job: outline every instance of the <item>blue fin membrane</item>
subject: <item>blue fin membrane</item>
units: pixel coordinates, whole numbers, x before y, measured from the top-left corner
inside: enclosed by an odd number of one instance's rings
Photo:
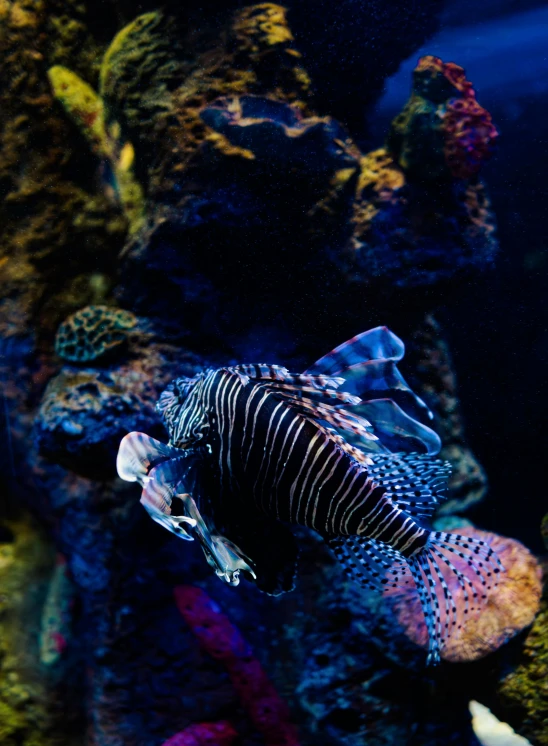
[[[432,419],[432,414],[425,403],[410,388],[397,367],[396,362],[392,360],[379,359],[357,364],[339,372],[339,377],[344,379],[344,383],[340,386],[340,390],[354,395],[363,400],[368,400],[380,398],[390,398],[402,407],[410,416],[428,419]]]
[[[334,380],[343,380],[337,387],[339,392],[348,393],[361,399],[360,403],[352,407],[352,413],[371,422],[380,442],[374,448],[362,443],[361,447],[374,452],[415,451],[425,451],[429,454],[437,454],[441,447],[440,439],[434,431],[423,423],[434,418],[423,400],[412,391],[398,369],[397,364],[403,357],[405,349],[402,341],[385,327],[377,327],[354,337],[321,358],[307,370],[305,374],[329,376]]]
[[[354,365],[379,359],[398,361],[403,358],[405,350],[404,343],[384,326],[380,326],[362,333],[340,345],[317,361],[305,373],[334,376]]]
[[[363,403],[354,408],[357,414],[361,415],[373,424],[375,433],[387,452],[425,452],[430,455],[438,454],[442,446],[440,438],[434,430],[410,416],[397,404],[391,399],[374,399]]]

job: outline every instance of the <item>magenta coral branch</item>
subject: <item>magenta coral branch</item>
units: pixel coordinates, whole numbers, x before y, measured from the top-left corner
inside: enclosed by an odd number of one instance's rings
[[[287,705],[279,696],[259,662],[254,656],[251,648],[234,625],[228,619],[217,604],[200,588],[185,585],[174,588],[175,600],[179,611],[205,651],[214,658],[221,661],[227,670],[234,686],[254,725],[263,735],[266,746],[299,746],[296,729],[289,720],[289,711]]]
[[[164,742],[163,746],[231,746],[238,735],[232,726],[228,721],[220,721],[215,723],[204,723],[194,724],[188,727],[183,731],[176,734]]]

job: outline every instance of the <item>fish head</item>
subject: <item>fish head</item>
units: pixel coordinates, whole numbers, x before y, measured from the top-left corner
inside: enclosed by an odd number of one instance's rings
[[[171,443],[180,449],[194,444],[203,437],[203,431],[208,426],[206,414],[203,406],[201,394],[205,377],[208,371],[204,371],[191,378],[181,377],[172,381],[162,393],[156,405],[156,410],[160,415],[169,433]]]

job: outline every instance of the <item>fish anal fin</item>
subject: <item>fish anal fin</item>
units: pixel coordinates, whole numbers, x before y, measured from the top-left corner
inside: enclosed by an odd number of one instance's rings
[[[373,539],[355,536],[339,536],[328,538],[327,543],[339,561],[347,575],[364,588],[383,592],[387,589],[404,588],[413,583],[412,577],[404,557],[388,545]]]

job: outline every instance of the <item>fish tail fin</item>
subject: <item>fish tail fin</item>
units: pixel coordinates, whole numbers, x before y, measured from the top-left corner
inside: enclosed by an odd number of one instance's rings
[[[443,647],[453,635],[458,634],[467,621],[479,612],[485,604],[489,595],[497,585],[500,574],[504,569],[497,555],[487,542],[475,537],[436,531],[432,531],[425,546],[416,554],[406,560],[416,586],[425,620],[429,642],[427,664],[438,665]]]

